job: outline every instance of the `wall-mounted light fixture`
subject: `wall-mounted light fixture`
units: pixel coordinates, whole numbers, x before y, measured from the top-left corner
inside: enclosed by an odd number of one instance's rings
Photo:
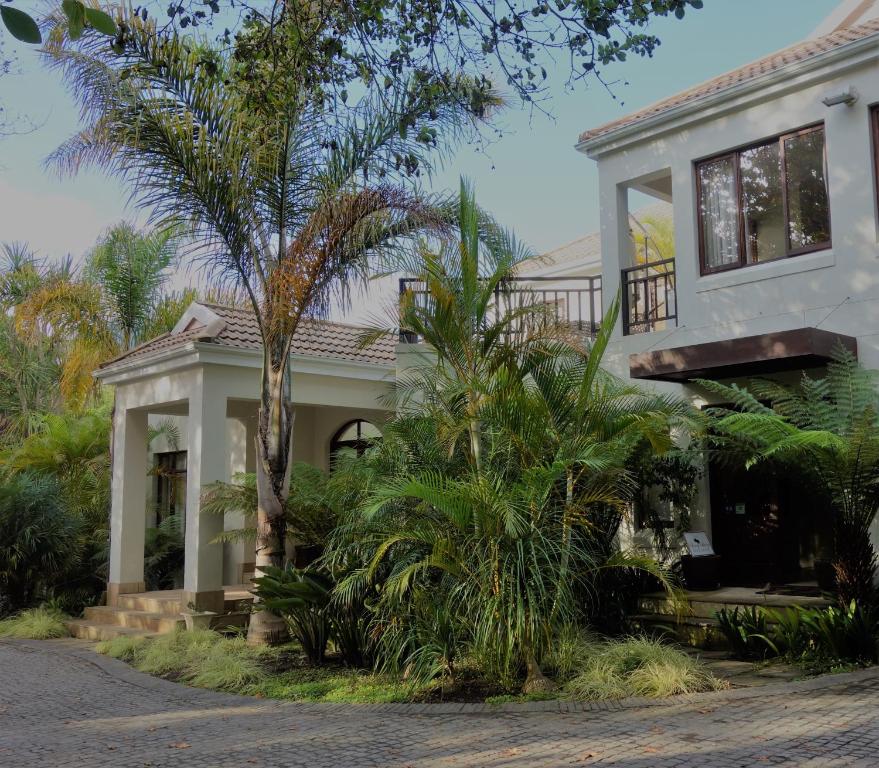
[[[844,105],[849,107],[853,105],[857,102],[859,95],[853,86],[851,87],[841,93],[826,97],[822,101],[825,106],[830,107],[840,105]]]

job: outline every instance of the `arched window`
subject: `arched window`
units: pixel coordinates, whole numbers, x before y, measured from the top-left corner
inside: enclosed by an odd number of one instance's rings
[[[361,456],[374,440],[381,437],[380,431],[371,423],[362,419],[356,419],[345,424],[335,433],[330,444],[330,463],[331,469],[338,453],[344,449],[351,449],[355,451],[357,456]]]

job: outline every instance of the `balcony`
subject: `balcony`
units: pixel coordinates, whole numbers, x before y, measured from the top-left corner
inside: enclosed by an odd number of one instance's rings
[[[677,326],[674,258],[670,258],[637,265],[621,271],[623,330],[625,336],[670,328]]]
[[[601,275],[583,277],[517,277],[509,279],[495,289],[495,301],[491,311],[495,313],[528,305],[541,305],[545,310],[547,319],[565,325],[589,338],[593,337],[599,328],[602,314]],[[416,302],[426,303],[430,296],[419,278],[402,278],[399,282],[400,296],[409,293],[414,294]],[[417,335],[401,329],[400,341],[419,342]]]

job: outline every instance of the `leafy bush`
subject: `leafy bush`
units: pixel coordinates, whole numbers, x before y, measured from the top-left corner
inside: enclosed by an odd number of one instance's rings
[[[65,509],[58,484],[51,479],[27,474],[18,474],[0,481],[0,594],[5,595],[9,606],[0,605],[0,610],[14,610],[23,608],[48,597],[56,586],[63,583],[65,574],[77,564],[80,554],[78,543],[80,522]]]
[[[658,697],[712,690],[722,687],[722,683],[712,676],[698,660],[675,648],[660,641],[643,637],[633,637],[622,640],[594,644],[586,659],[585,666],[565,687],[566,692],[575,699],[584,700],[616,699],[632,696]]]
[[[0,637],[24,639],[46,639],[68,637],[69,633],[64,624],[65,615],[44,605],[36,608],[23,611],[17,615],[0,622]]]
[[[333,585],[330,579],[316,572],[297,569],[291,565],[284,569],[272,567],[264,568],[262,576],[253,580],[254,592],[268,610],[284,619],[292,636],[298,640],[310,662],[314,664],[323,663],[330,634],[330,620],[328,608]]]
[[[810,635],[819,654],[831,659],[859,662],[875,662],[877,658],[877,635],[879,635],[879,617],[875,609],[859,606],[853,599],[847,607],[832,606],[823,610],[802,610],[802,624],[806,633]]]
[[[720,630],[726,638],[733,656],[740,659],[762,659],[778,653],[769,641],[769,628],[765,611],[757,606],[750,606],[746,608],[737,605],[732,611],[726,608],[722,609],[715,614]]]
[[[854,600],[846,607],[809,608],[794,606],[781,611],[754,607],[740,612],[738,607],[731,612],[725,609],[716,614],[721,628],[728,640],[734,657],[745,659],[762,659],[771,656],[784,656],[790,660],[809,663],[817,661],[862,663],[877,661],[877,639],[879,635],[879,613],[873,608],[859,606]]]

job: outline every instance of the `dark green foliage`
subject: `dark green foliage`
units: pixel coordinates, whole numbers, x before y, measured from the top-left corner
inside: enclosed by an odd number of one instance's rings
[[[147,529],[145,537],[144,554],[144,575],[147,590],[156,590],[175,589],[181,587],[185,553],[184,536],[185,516],[173,514],[163,519],[157,527]]]
[[[317,572],[300,570],[288,565],[283,569],[268,566],[262,576],[254,579],[254,592],[268,610],[284,618],[292,635],[297,639],[310,662],[314,664],[323,664],[330,635],[331,623],[328,608],[333,585],[331,580]]]
[[[747,389],[704,380],[700,384],[733,405],[736,410],[714,409],[716,440],[718,450],[743,454],[750,465],[760,461],[774,461],[808,467],[811,475],[831,501],[827,513],[832,517],[834,533],[834,567],[840,605],[847,606],[854,600],[860,605],[871,605],[876,598],[875,580],[877,561],[869,530],[879,508],[879,392],[876,372],[862,368],[854,355],[840,345],[836,349],[823,377],[817,378],[804,374],[798,386],[790,387],[774,381],[754,380]]]
[[[60,488],[52,479],[22,473],[0,481],[0,613],[14,611],[47,599],[59,588],[63,588],[68,573],[78,564],[80,521],[65,509]]]
[[[0,456],[0,466],[10,480],[22,476],[37,478],[57,488],[59,503],[75,534],[65,549],[67,556],[66,562],[59,562],[53,572],[45,576],[53,585],[53,594],[59,605],[66,613],[78,613],[83,606],[93,604],[101,594],[107,577],[109,533],[110,483],[109,438],[110,424],[108,411],[103,408],[78,415],[68,413],[44,416],[39,425],[31,434]]]
[[[732,611],[724,609],[716,614],[721,629],[728,641],[733,655],[741,659],[762,659],[774,656],[782,656],[792,661],[823,668],[838,663],[874,663],[877,659],[877,641],[879,637],[879,616],[874,608],[859,606],[853,601],[847,606],[832,606],[825,608],[807,608],[795,606],[782,610],[763,609],[755,606],[742,610],[737,607]]]
[[[812,637],[818,652],[829,659],[857,662],[875,662],[877,658],[877,638],[879,638],[879,616],[876,609],[860,606],[853,601],[847,606],[833,606],[824,610],[804,611],[802,619],[805,635]]]
[[[732,653],[736,658],[749,660],[766,658],[770,653],[770,647],[765,640],[769,637],[768,626],[765,612],[756,606],[751,606],[744,608],[737,606],[731,611],[725,608],[716,613],[719,628],[726,638]]]
[[[342,4],[308,5],[309,13],[303,13],[301,5],[284,4],[295,11],[272,14],[271,3],[254,0],[249,6],[257,9],[244,30],[226,30],[227,37],[236,39],[236,55],[255,88],[270,88],[274,78],[257,64],[272,56],[278,69],[299,67],[314,89],[332,89],[342,103],[348,99],[348,88],[374,81],[387,87],[402,76],[435,82],[438,89],[450,72],[464,70],[474,76],[492,72],[502,73],[506,86],[528,103],[545,96],[549,86],[548,71],[560,60],[570,65],[564,76],[568,84],[600,75],[601,66],[626,61],[628,56],[651,56],[661,42],[648,26],[658,17],[683,18],[686,10],[702,8],[703,0],[557,0],[552,5],[537,0],[492,4],[458,0],[436,3],[425,0],[363,0]],[[168,11],[182,27],[203,23],[206,11],[222,15],[224,25],[229,21],[228,0],[172,2]],[[259,19],[273,19],[271,27]]]

